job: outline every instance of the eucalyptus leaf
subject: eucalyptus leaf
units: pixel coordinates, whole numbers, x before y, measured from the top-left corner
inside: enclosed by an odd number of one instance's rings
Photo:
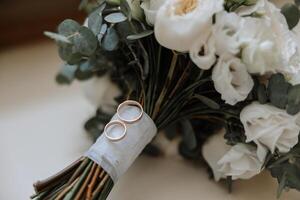
[[[117,49],[119,43],[119,39],[118,35],[116,31],[113,27],[111,27],[107,29],[107,32],[104,37],[102,41],[102,46],[105,50],[109,51],[113,51],[113,50]]]
[[[219,109],[220,107],[220,105],[211,99],[202,95],[197,94],[196,96],[195,94],[195,98],[196,98],[202,102],[204,104],[213,109]]]
[[[117,13],[112,13],[106,16],[104,19],[106,22],[114,24],[116,23],[120,23],[127,20],[127,18],[124,14],[120,12],[115,12]]]
[[[59,24],[58,29],[58,33],[63,35],[67,37],[69,37],[78,31],[81,26],[79,23],[71,19],[67,19],[65,20]]]
[[[102,39],[107,30],[107,24],[103,24],[101,27],[100,32],[97,36],[97,38],[99,42],[99,43],[101,47]]]
[[[77,70],[77,66],[75,65],[69,65],[67,64],[63,66],[60,71],[57,75],[56,77],[56,81],[60,84],[70,84],[73,80],[75,76],[75,71]]]
[[[45,31],[44,34],[45,35],[50,38],[56,40],[57,42],[61,42],[70,44],[71,43],[67,37],[63,35],[51,32]]]
[[[298,24],[300,16],[300,13],[298,8],[295,4],[291,3],[287,3],[282,7],[281,12],[285,17],[288,24],[290,30],[292,29]]]
[[[270,102],[275,106],[281,109],[285,109],[288,99],[288,93],[290,86],[292,85],[287,82],[282,74],[273,74],[269,81],[268,88],[268,95],[269,93]]]
[[[263,104],[267,103],[268,99],[267,90],[265,85],[263,84],[259,84],[257,88],[257,93],[258,101],[262,104]]]
[[[88,70],[83,71],[79,68],[77,68],[76,72],[75,70],[75,75],[76,79],[81,80],[81,81],[86,80],[92,77],[93,75],[92,71],[88,71]]]
[[[74,64],[78,63],[81,59],[81,57],[82,57],[80,53],[74,52],[73,47],[73,45],[67,44],[63,44],[65,45],[60,45],[59,48],[58,53],[59,51],[59,57],[60,55],[61,59],[67,62],[69,63],[67,64]]]
[[[82,26],[83,27],[80,27],[77,34],[75,34],[73,38],[75,50],[83,55],[89,56],[93,54],[95,51],[97,47],[97,39],[91,30],[86,27]]]
[[[289,91],[288,96],[287,113],[293,115],[297,114],[300,110],[300,85],[296,85],[292,87],[291,88]]]
[[[135,40],[143,38],[148,36],[152,34],[153,34],[154,31],[152,30],[146,30],[146,31],[136,34],[132,35],[128,35],[127,38],[129,40]]]
[[[101,29],[103,19],[102,18],[102,7],[101,7],[97,9],[91,13],[88,17],[88,28],[92,30],[95,35],[99,34],[99,33]]]
[[[132,17],[131,9],[127,1],[128,0],[120,0],[120,8],[123,14],[127,17],[129,21],[131,21]]]

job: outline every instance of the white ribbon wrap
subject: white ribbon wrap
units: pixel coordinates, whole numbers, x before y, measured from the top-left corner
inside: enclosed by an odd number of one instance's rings
[[[126,123],[127,131],[125,137],[119,141],[111,141],[103,134],[98,138],[95,144],[86,152],[85,156],[89,158],[101,166],[110,176],[115,183],[116,183],[120,176],[121,176],[125,173],[147,144],[150,143],[153,138],[156,134],[157,128],[152,119],[144,112],[141,119],[131,124]],[[126,116],[126,118],[134,118],[141,112],[138,107],[130,106],[123,110],[122,116]],[[115,114],[111,120],[120,120],[116,114]],[[109,132],[114,132],[116,129],[113,129]]]

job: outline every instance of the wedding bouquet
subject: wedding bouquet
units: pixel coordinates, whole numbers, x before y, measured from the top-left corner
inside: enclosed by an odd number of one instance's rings
[[[106,75],[121,91],[111,99],[112,110],[108,111],[100,104],[95,117],[86,122],[86,128],[97,140],[84,156],[62,171],[46,180],[37,182],[35,186],[36,193],[31,199],[106,199],[114,184],[130,166],[142,151],[156,154],[160,152],[152,142],[155,138],[158,130],[164,130],[169,138],[180,137],[179,151],[186,158],[193,160],[206,160],[216,181],[226,179],[230,185],[235,179],[248,179],[258,174],[265,169],[270,171],[272,176],[278,180],[278,197],[285,188],[300,189],[300,145],[299,141],[300,121],[300,34],[297,30],[300,13],[298,8],[299,2],[287,3],[280,9],[268,0],[101,0],[93,1],[83,0],[80,7],[88,12],[88,16],[83,26],[70,18],[62,22],[58,27],[58,33],[44,32],[58,43],[60,57],[66,62],[56,79],[59,83],[68,84],[75,80],[84,80]],[[174,126],[180,128],[181,135],[177,135]],[[218,130],[225,128],[225,136]]]

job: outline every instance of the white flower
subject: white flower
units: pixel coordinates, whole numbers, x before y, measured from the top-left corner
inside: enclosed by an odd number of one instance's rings
[[[102,109],[108,112],[114,111],[115,108],[117,103],[117,102],[113,99],[121,94],[121,92],[119,88],[116,84],[112,82],[108,74],[105,75],[101,77],[95,77],[88,80],[82,82],[83,91],[85,95],[92,105],[93,105],[98,108],[101,105]]]
[[[190,50],[195,41],[198,40],[205,41],[209,35],[212,23],[212,16],[216,13],[224,9],[223,6],[223,0],[167,0],[160,8],[157,13],[154,28],[155,35],[157,40],[161,45],[170,49],[176,50],[182,52]],[[205,39],[198,39],[202,37]]]
[[[190,50],[189,53],[191,60],[200,68],[206,70],[210,69],[213,64],[215,63],[216,59],[216,57],[215,52],[216,52],[215,48],[215,44],[214,37],[211,36],[207,38],[207,40],[202,41],[203,37],[200,37],[194,44]]]
[[[161,7],[166,0],[146,0],[142,2],[141,7],[144,11],[144,12],[146,19],[147,23],[151,25],[154,25],[158,9]]]
[[[143,15],[143,11],[141,7],[140,0],[127,0],[127,2],[130,8],[132,17],[137,20],[141,20]]]
[[[260,149],[262,146],[266,147],[273,153],[276,148],[280,151],[284,153],[290,151],[291,148],[298,143],[298,138],[300,127],[297,121],[297,116],[288,115],[285,110],[282,110],[270,105],[263,105],[257,102],[254,102],[244,108],[240,114],[240,118],[245,130],[245,134],[247,138],[247,142],[255,142]]]
[[[214,82],[215,89],[221,94],[223,100],[228,104],[233,105],[240,101],[242,101],[246,99],[254,84],[252,78],[248,73],[245,65],[237,58],[233,57],[229,57],[221,56],[217,64],[214,68],[212,72],[212,79]]]
[[[249,73],[255,73],[263,75],[268,72],[275,72],[282,64],[281,54],[281,50],[278,46],[276,40],[276,36],[273,31],[270,30],[271,26],[265,22],[265,20],[259,18],[246,17],[244,20],[244,24],[239,34],[239,40],[242,46],[242,60],[246,65]]]
[[[229,151],[231,147],[232,146],[227,145],[225,140],[224,137],[224,131],[226,130],[223,130],[218,133],[210,137],[205,143],[202,148],[202,154],[204,158],[207,162],[208,164],[211,168],[214,175],[214,177],[215,181],[219,181],[222,178],[226,178],[226,176],[218,170],[221,166],[222,165],[218,165],[218,161],[224,156],[225,152]]]
[[[218,162],[218,165],[220,165],[219,171],[226,176],[231,176],[233,180],[240,179],[248,179],[260,173],[261,172],[264,161],[259,159],[256,152],[257,152],[256,147],[250,145],[244,144],[237,144],[230,149]],[[265,160],[266,153],[265,151],[264,158]]]
[[[216,53],[217,55],[221,55],[225,53],[233,54],[234,55],[240,52],[240,42],[238,39],[239,34],[239,30],[243,28],[243,19],[236,14],[234,13],[228,13],[224,11],[225,12],[221,12],[216,15],[216,22],[213,26],[213,36],[215,40],[216,49]]]

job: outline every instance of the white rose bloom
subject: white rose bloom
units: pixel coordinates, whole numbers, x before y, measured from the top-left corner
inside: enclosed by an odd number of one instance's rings
[[[251,77],[248,73],[245,66],[238,58],[232,57],[225,58],[225,56],[221,56],[217,64],[214,68],[212,72],[212,79],[214,82],[215,89],[220,93],[223,100],[227,103],[234,106],[237,102],[242,101],[246,99],[250,91],[252,90],[254,83]]]
[[[167,0],[160,8],[157,13],[154,28],[155,35],[158,42],[163,46],[177,51],[184,52],[189,50],[197,39],[198,40],[205,41],[209,35],[212,23],[212,16],[216,13],[224,9],[223,4],[224,0]],[[204,39],[198,39],[202,37]]]
[[[211,169],[212,169],[215,181],[218,181],[222,178],[226,178],[226,176],[218,170],[221,166],[222,165],[218,165],[218,161],[224,156],[225,152],[229,151],[231,147],[231,146],[226,144],[226,140],[224,138],[224,134],[225,130],[223,130],[218,133],[210,137],[205,143],[202,148],[202,154],[204,158],[207,162]]]
[[[146,19],[147,23],[151,25],[154,25],[158,9],[161,7],[166,0],[146,0],[142,2],[141,7],[144,11],[144,12]]]
[[[259,156],[257,156],[257,152],[256,147],[250,145],[244,144],[237,144],[232,147],[218,162],[218,165],[220,165],[219,171],[226,176],[231,176],[233,180],[240,179],[248,179],[260,173],[261,172],[264,161],[259,159]],[[265,160],[266,153],[265,151],[264,158]]]
[[[119,88],[116,84],[112,82],[108,74],[107,74],[101,77],[94,77],[85,81],[82,82],[82,86],[84,94],[91,104],[97,107],[101,106],[102,107],[104,111],[110,112],[114,111],[115,107],[117,106],[117,102],[113,99],[116,97],[122,94]]]
[[[240,52],[240,43],[238,39],[239,34],[239,30],[243,28],[243,19],[236,14],[234,13],[228,13],[224,11],[225,12],[221,12],[216,15],[216,22],[213,26],[212,33],[213,31],[213,36],[215,39],[216,51],[217,55],[221,55],[225,53],[233,54],[234,55]]]
[[[273,31],[270,31],[271,27],[264,20],[259,18],[245,17],[243,27],[239,33],[239,41],[242,47],[242,61],[246,64],[248,72],[251,73],[261,74],[262,75],[269,72],[275,72],[282,64],[281,53],[281,49],[277,45],[276,40],[276,36]]]
[[[298,138],[300,127],[297,121],[298,115],[294,116],[287,114],[285,110],[279,109],[273,106],[269,105],[263,105],[257,102],[254,102],[244,108],[240,114],[240,118],[245,130],[245,134],[247,138],[247,142],[255,142],[258,146],[259,151],[262,147],[266,147],[273,153],[276,148],[283,153],[290,151],[290,149],[298,143]]]
[[[204,41],[201,40],[203,39],[202,37],[197,40],[194,44],[190,50],[189,53],[191,60],[200,68],[204,70],[206,70],[210,69],[215,62],[216,61],[216,57],[215,53],[216,51],[215,46],[215,42],[214,37],[210,36]]]

